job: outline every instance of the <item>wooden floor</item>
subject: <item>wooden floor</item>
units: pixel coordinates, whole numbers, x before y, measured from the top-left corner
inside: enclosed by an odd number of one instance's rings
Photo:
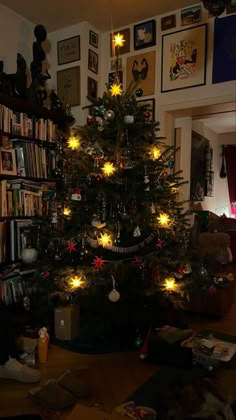
[[[88,400],[81,400],[81,403],[88,404],[96,404],[109,410],[111,410],[126,399],[130,395],[154,373],[158,370],[158,366],[150,364],[139,359],[138,355],[134,352],[124,353],[116,353],[100,355],[85,355],[67,351],[59,347],[51,345],[49,349],[49,355],[47,363],[40,367],[42,377],[41,384],[45,383],[49,378],[57,378],[67,369],[75,369],[80,370],[81,378],[91,387],[92,397]],[[18,414],[39,413],[43,414],[47,418],[64,419],[69,412],[60,413],[42,412],[42,409],[28,398],[28,391],[34,386],[27,384],[23,384],[8,380],[0,380],[0,418]],[[204,317],[189,317],[189,321],[190,325],[194,330],[198,330],[204,327],[211,328],[220,332],[236,335],[236,301],[222,320],[211,320]]]

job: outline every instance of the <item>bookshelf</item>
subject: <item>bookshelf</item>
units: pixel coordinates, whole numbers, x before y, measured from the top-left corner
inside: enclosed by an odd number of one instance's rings
[[[64,130],[73,122],[73,118],[64,114],[60,111],[52,111],[43,107],[39,107],[24,100],[7,96],[0,93],[0,283],[2,291],[2,298],[6,304],[17,303],[18,299],[26,294],[26,285],[22,273],[27,276],[33,272],[31,267],[23,267],[21,263],[21,252],[27,245],[28,238],[33,236],[36,241],[40,231],[40,227],[44,220],[54,214],[57,206],[56,197],[56,191],[57,179],[55,175],[57,166],[57,145],[57,129]]]

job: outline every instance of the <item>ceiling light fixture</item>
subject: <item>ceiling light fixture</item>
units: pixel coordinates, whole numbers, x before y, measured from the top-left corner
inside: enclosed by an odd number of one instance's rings
[[[227,6],[228,2],[228,0],[202,0],[204,7],[212,16],[217,17],[222,14]]]

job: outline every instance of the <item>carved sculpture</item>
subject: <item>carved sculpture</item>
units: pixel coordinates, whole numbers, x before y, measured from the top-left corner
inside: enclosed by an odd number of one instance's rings
[[[19,53],[17,55],[17,68],[16,73],[12,74],[8,74],[7,77],[9,83],[10,95],[13,96],[24,98],[26,97],[27,78],[26,71],[26,62],[23,56]]]

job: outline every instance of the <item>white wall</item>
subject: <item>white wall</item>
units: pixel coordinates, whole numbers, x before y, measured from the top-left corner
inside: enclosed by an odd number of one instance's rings
[[[81,81],[80,79],[81,90],[80,94],[81,102],[80,106],[72,107],[72,113],[76,120],[76,124],[82,125],[86,123],[86,118],[88,114],[88,110],[81,109],[91,103],[87,99],[87,80],[88,76],[98,81],[98,85],[100,84],[101,66],[100,62],[104,58],[101,54],[101,37],[99,32],[87,22],[83,22],[81,23],[67,27],[48,34],[48,38],[50,46],[50,49],[47,55],[50,66],[49,71],[53,79],[48,83],[48,87],[57,90],[57,72],[71,67],[80,66],[80,73]],[[63,65],[58,66],[57,61],[57,42],[78,35],[80,36],[80,60]],[[88,50],[90,49],[94,51],[99,55],[99,70],[97,74],[88,70]],[[98,34],[98,48],[92,47],[89,43],[89,31],[92,30]]]
[[[0,60],[4,60],[4,71],[7,73],[14,73],[16,70],[16,61],[17,53],[21,53],[27,62],[28,72],[29,73],[30,62],[32,61],[32,46],[34,39],[34,27],[35,25],[30,22],[14,12],[4,6],[0,4]]]

